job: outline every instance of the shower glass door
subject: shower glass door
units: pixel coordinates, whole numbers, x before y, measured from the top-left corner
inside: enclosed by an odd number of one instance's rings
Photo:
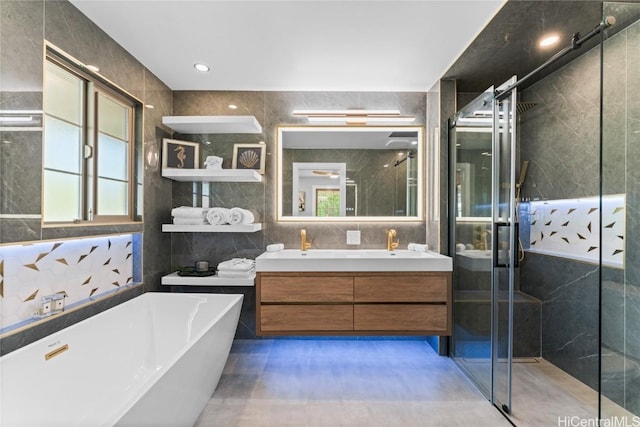
[[[491,231],[493,272],[492,295],[492,345],[493,387],[492,402],[508,415],[512,410],[511,396],[513,341],[513,308],[515,273],[517,258],[517,228],[515,212],[515,188],[516,138],[515,119],[516,93],[515,89],[494,101],[493,134],[493,182],[492,233]],[[497,89],[497,94],[516,81],[515,76]]]
[[[491,244],[492,164],[492,136],[494,91],[492,87],[459,111],[450,121],[449,133],[451,182],[450,207],[452,222],[450,238],[454,263],[453,277],[454,321],[454,330],[452,344],[452,355],[457,363],[471,377],[487,399],[491,400],[492,381],[491,350],[492,305],[491,298],[492,281]]]
[[[450,241],[455,243],[453,276],[454,328],[452,343],[452,355],[457,363],[472,379],[489,400],[507,414],[511,412],[511,376],[513,325],[513,306],[517,233],[515,217],[515,104],[515,89],[496,100],[496,94],[514,82],[515,77],[496,90],[492,87],[458,112],[450,121],[449,133],[451,182],[450,207],[452,222]]]

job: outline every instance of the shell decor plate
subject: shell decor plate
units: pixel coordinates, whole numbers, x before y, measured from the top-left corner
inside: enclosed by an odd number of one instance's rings
[[[254,168],[258,162],[259,161],[259,157],[257,153],[255,151],[247,150],[240,154],[239,161],[245,168]]]

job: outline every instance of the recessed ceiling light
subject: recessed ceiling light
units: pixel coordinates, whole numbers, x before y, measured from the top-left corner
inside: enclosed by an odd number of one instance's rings
[[[237,105],[233,104],[229,104],[228,107],[228,108],[233,109],[234,109],[234,110],[238,108]]]
[[[559,41],[560,37],[556,34],[552,35],[546,36],[540,40],[539,45],[541,47],[547,47],[555,44]]]
[[[86,67],[88,69],[93,72],[94,72],[98,73],[100,70],[99,66],[87,64]]]
[[[197,71],[204,72],[208,72],[210,71],[210,67],[205,64],[200,63],[196,63],[195,62],[194,67]]]

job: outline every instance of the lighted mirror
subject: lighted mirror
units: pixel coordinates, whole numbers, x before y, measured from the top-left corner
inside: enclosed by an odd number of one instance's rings
[[[423,218],[423,127],[395,127],[347,126],[337,127],[283,126],[278,128],[277,143],[278,187],[277,216],[279,221],[418,221]]]

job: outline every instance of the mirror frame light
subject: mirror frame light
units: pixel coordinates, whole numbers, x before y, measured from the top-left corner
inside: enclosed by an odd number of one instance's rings
[[[298,223],[336,223],[359,222],[404,222],[424,222],[424,205],[425,197],[424,190],[425,186],[424,182],[426,174],[424,172],[425,158],[424,126],[387,125],[383,126],[356,126],[352,125],[344,126],[319,126],[297,125],[281,125],[277,127],[276,144],[276,201],[275,205],[277,222]],[[356,216],[334,217],[288,216],[283,216],[282,167],[282,141],[283,133],[289,130],[304,131],[335,131],[354,132],[366,130],[395,131],[418,131],[417,196],[417,215],[413,216]]]

